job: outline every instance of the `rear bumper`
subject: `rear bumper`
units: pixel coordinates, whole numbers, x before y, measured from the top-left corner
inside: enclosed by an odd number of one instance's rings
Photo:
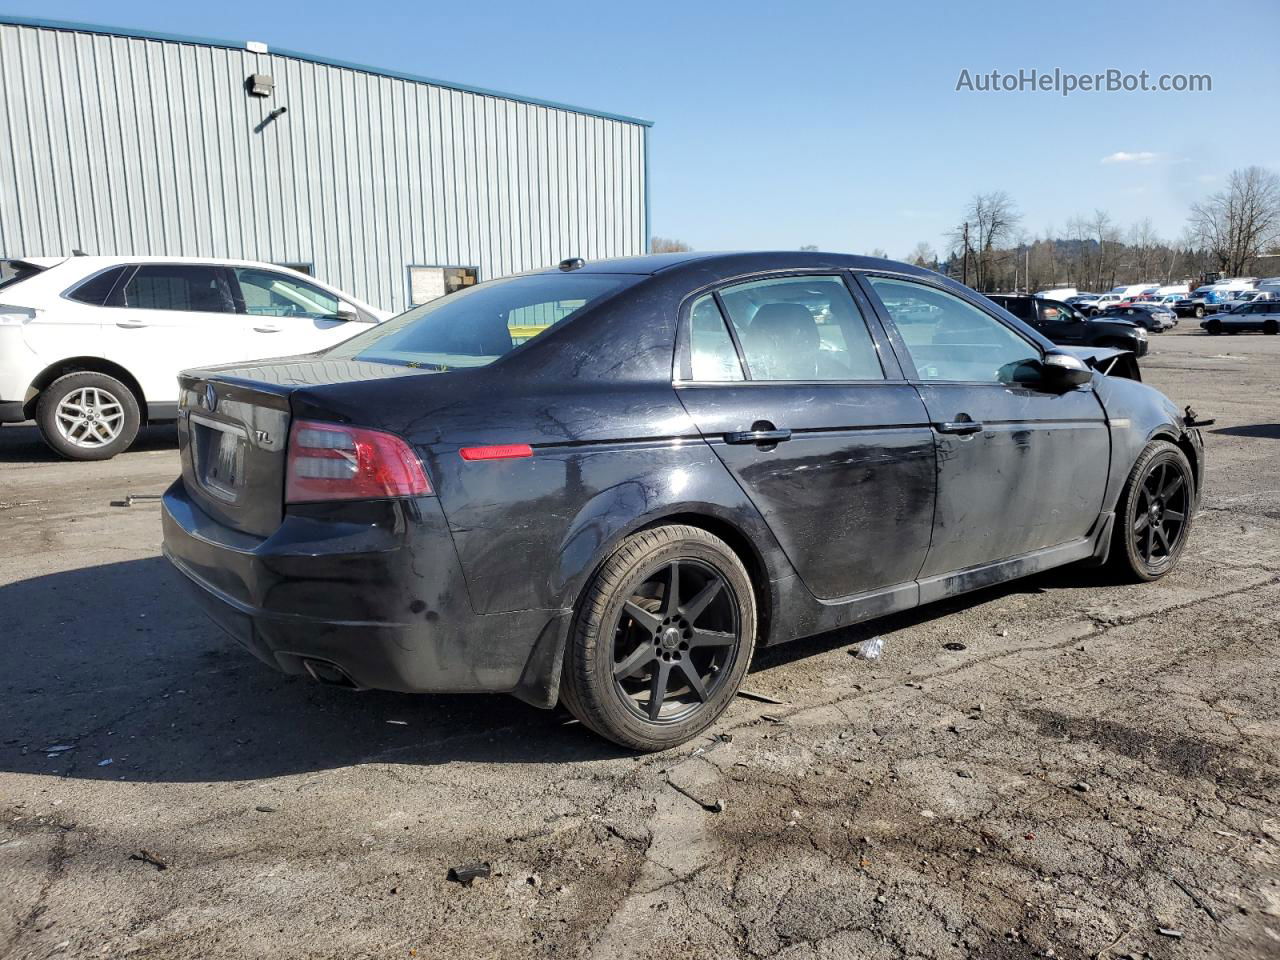
[[[352,687],[407,692],[508,692],[541,707],[555,704],[569,616],[565,610],[531,610],[485,615],[474,613],[440,506],[433,498],[323,506],[288,514],[278,531],[267,539],[253,538],[218,524],[193,503],[180,479],[165,493],[163,502],[164,554],[179,572],[201,608],[218,626],[260,660],[277,670]]]

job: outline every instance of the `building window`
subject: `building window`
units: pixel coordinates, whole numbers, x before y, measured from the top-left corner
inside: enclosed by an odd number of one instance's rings
[[[478,283],[478,268],[469,267],[410,265],[408,269],[410,305],[420,305]]]

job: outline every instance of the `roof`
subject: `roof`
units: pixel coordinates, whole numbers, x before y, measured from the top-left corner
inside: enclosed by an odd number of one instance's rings
[[[252,41],[238,41],[176,34],[133,28],[116,27],[79,22],[23,17],[0,13],[0,25],[8,25],[132,38],[222,48],[289,58],[385,77],[432,85],[464,92],[649,127],[654,124],[650,120],[592,109],[555,101],[530,97],[458,83],[280,48],[273,48],[264,43]]]
[[[653,275],[685,266],[712,266],[724,270],[749,272],[772,269],[850,269],[879,270],[904,274],[933,275],[932,271],[893,260],[849,254],[788,250],[789,251],[685,252],[655,254],[611,259],[587,260],[575,272]],[[555,272],[559,267],[552,266],[535,272]]]

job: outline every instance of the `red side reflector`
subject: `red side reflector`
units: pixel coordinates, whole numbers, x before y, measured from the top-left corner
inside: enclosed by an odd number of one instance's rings
[[[504,444],[498,445],[467,447],[461,448],[459,452],[463,460],[471,461],[523,458],[533,457],[533,448],[527,444]]]

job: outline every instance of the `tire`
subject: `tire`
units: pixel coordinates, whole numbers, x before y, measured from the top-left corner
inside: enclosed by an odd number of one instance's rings
[[[1264,334],[1269,335],[1276,335],[1280,330],[1280,326],[1275,319],[1267,319],[1264,323],[1262,329]]]
[[[736,695],[752,658],[757,620],[755,593],[742,561],[725,542],[699,527],[670,525],[642,531],[627,538],[597,571],[580,600],[566,653],[561,689],[562,703],[588,728],[619,745],[641,751],[657,751],[682,744],[711,726]],[[666,685],[655,712],[653,690],[660,683]],[[675,594],[670,591],[672,569],[677,570]],[[697,693],[689,670],[697,675]]]
[[[1205,328],[1207,333],[1215,336],[1222,333],[1222,329],[1221,322],[1216,319],[1209,321]]]
[[[1197,306],[1194,311],[1194,315],[1196,319],[1202,319],[1205,315],[1205,311],[1203,306]]]
[[[107,460],[126,450],[133,442],[142,424],[138,400],[127,386],[115,378],[95,372],[77,372],[60,377],[41,393],[36,405],[36,422],[47,445],[65,459],[81,461]]]
[[[1117,505],[1110,559],[1114,570],[1121,579],[1131,582],[1150,582],[1165,576],[1176,566],[1191,530],[1195,500],[1194,475],[1186,456],[1176,445],[1164,440],[1154,440],[1146,447],[1133,466]]]

